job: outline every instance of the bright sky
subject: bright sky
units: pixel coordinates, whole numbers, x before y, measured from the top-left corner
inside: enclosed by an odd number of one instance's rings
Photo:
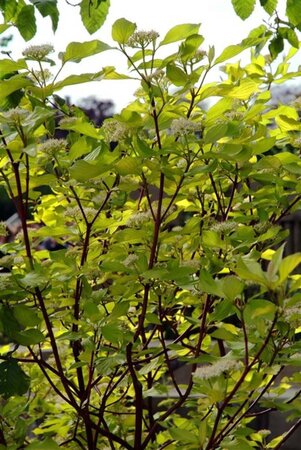
[[[72,41],[87,41],[93,39],[99,39],[111,44],[111,27],[115,20],[122,17],[137,23],[137,30],[149,30],[153,29],[159,32],[162,38],[171,26],[183,23],[201,23],[200,33],[206,38],[202,47],[206,50],[210,44],[216,46],[216,54],[220,53],[225,46],[237,43],[248,34],[251,29],[259,25],[265,17],[260,7],[250,18],[245,21],[240,20],[234,13],[230,0],[112,0],[109,14],[106,22],[100,30],[91,36],[85,30],[80,20],[79,7],[73,7],[66,4],[65,0],[58,0],[60,15],[60,21],[59,28],[54,36],[52,32],[49,18],[38,20],[38,33],[30,43],[24,43],[20,37],[15,37],[12,44],[13,56],[20,56],[21,51],[30,44],[52,43],[57,52],[64,51],[68,43]],[[88,83],[66,88],[58,94],[63,95],[70,95],[73,102],[81,98],[92,95],[104,100],[109,99],[113,100],[117,111],[123,107],[132,100],[132,96],[137,87],[137,83],[130,81],[114,81]],[[126,62],[120,52],[108,51],[76,63],[69,63],[64,70],[63,77],[72,73],[95,72],[100,70],[104,66],[113,65],[120,71],[126,72]],[[75,0],[69,2],[79,3]]]

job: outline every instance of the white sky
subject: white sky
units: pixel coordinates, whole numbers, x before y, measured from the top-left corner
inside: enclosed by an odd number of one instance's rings
[[[251,29],[261,24],[262,19],[267,18],[260,7],[248,20],[243,21],[236,16],[231,5],[231,0],[111,0],[111,5],[107,21],[99,31],[91,35],[86,32],[80,20],[79,7],[73,7],[66,4],[65,0],[58,0],[60,15],[60,21],[57,33],[53,35],[49,18],[38,20],[38,33],[32,41],[25,43],[20,37],[16,36],[12,43],[13,56],[20,56],[22,50],[30,44],[50,43],[54,45],[56,52],[64,51],[68,43],[72,41],[86,41],[97,38],[112,45],[111,34],[111,27],[115,20],[122,17],[137,23],[137,29],[148,30],[153,29],[159,32],[162,38],[171,26],[183,23],[201,23],[200,33],[206,38],[202,47],[206,50],[210,44],[216,46],[216,54],[220,53],[225,46],[237,43],[248,34]],[[133,99],[132,95],[138,86],[133,81],[117,80],[81,84],[58,92],[61,96],[70,95],[73,102],[81,98],[92,95],[100,99],[113,100],[117,112]],[[97,72],[104,66],[113,65],[120,71],[126,72],[126,62],[120,52],[108,51],[86,59],[79,63],[69,63],[64,69],[63,78],[72,73]],[[68,0],[74,3],[78,3],[78,0]]]

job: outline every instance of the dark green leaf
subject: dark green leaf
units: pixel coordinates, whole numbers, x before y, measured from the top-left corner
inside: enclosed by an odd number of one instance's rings
[[[1,363],[0,364],[0,394],[7,398],[17,395],[23,395],[28,391],[30,383],[29,377],[27,376],[19,366],[15,359],[11,358]]]
[[[272,57],[274,60],[278,55],[278,54],[282,52],[284,47],[283,37],[279,36],[279,35],[274,38],[271,41],[269,45],[269,50]]]
[[[36,7],[42,16],[45,17],[50,16],[52,22],[52,26],[53,32],[55,32],[57,28],[59,19],[59,11],[57,5],[57,0],[30,0],[32,4]]]
[[[37,31],[34,7],[31,5],[27,5],[22,8],[22,9],[18,15],[16,21],[16,25],[21,35],[24,39],[26,41],[28,41],[33,38]]]
[[[108,13],[110,4],[110,0],[104,0],[96,2],[95,0],[82,0],[80,4],[80,12],[82,21],[85,27],[90,34],[95,33],[104,23]]]

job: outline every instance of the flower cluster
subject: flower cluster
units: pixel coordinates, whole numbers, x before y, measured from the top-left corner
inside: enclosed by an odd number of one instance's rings
[[[224,115],[227,119],[237,121],[241,121],[243,119],[244,115],[242,112],[236,111],[228,111],[230,112],[226,112]]]
[[[48,44],[44,44],[42,45],[32,45],[26,48],[22,53],[26,58],[34,60],[39,61],[43,60],[45,57],[54,52],[54,48],[52,45]]]
[[[28,110],[17,107],[15,108],[10,109],[7,111],[2,113],[3,117],[7,120],[8,123],[18,124],[24,119],[28,116],[29,112]]]
[[[224,372],[236,371],[239,370],[241,366],[241,361],[233,360],[226,357],[220,359],[216,362],[211,365],[208,365],[197,368],[194,374],[194,378],[200,378],[206,380],[211,378],[220,376]]]
[[[202,121],[195,122],[190,119],[184,118],[180,118],[172,121],[170,131],[171,129],[171,134],[176,135],[186,135],[202,131],[203,127]]]
[[[35,82],[39,82],[38,83],[49,81],[53,76],[53,74],[47,69],[42,70],[44,71],[35,70],[34,69],[30,75],[29,73],[30,78]]]
[[[236,230],[238,225],[237,224],[236,222],[230,221],[226,221],[222,222],[219,222],[215,223],[211,226],[211,230],[219,233],[223,233],[227,235],[228,235]]]
[[[52,156],[56,154],[60,151],[62,150],[66,150],[67,145],[67,141],[64,139],[48,139],[47,141],[43,142],[40,146],[40,151],[44,153]]]
[[[83,207],[82,212],[79,206],[76,206],[72,207],[67,207],[64,213],[64,217],[71,218],[76,220],[84,214],[88,222],[91,222],[95,217],[97,213],[97,209],[90,207]]]
[[[104,122],[102,127],[103,133],[104,131],[105,139],[109,142],[117,142],[122,140],[126,137],[127,133],[127,129],[125,125],[122,123],[114,119],[109,119]]]
[[[152,216],[150,211],[146,211],[148,212],[138,212],[134,214],[127,220],[126,225],[130,227],[134,227],[136,226],[138,227],[144,223],[149,221],[150,220]]]
[[[158,37],[159,37],[159,33],[153,30],[149,31],[138,31],[136,32],[128,39],[127,46],[134,48],[146,47],[151,43],[155,42]]]

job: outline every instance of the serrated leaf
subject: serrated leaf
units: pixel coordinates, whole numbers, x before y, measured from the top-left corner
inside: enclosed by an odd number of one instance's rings
[[[122,45],[126,43],[131,35],[135,32],[136,28],[137,27],[135,23],[131,22],[124,18],[119,18],[121,19],[116,20],[113,25],[112,28],[112,39]]]
[[[17,17],[16,22],[16,26],[18,29],[21,35],[24,39],[25,41],[29,41],[31,39],[35,36],[37,30],[36,23],[34,7],[31,5],[27,5],[22,8]]]
[[[179,24],[181,25],[177,25],[169,30],[162,41],[160,42],[160,46],[179,41],[185,39],[189,36],[198,33],[200,26],[200,24]]]
[[[286,14],[289,20],[292,24],[296,26],[301,23],[301,2],[298,0],[287,0],[286,7]]]
[[[269,15],[272,15],[276,8],[278,3],[278,0],[260,0],[260,4]]]
[[[256,0],[231,0],[232,2],[233,7],[237,15],[243,20],[247,19],[252,13],[254,9],[256,2]]]
[[[57,0],[30,0],[32,4],[36,7],[42,16],[45,17],[50,16],[52,22],[52,26],[53,32],[55,32],[57,28],[59,19],[59,11],[57,5]]]
[[[110,5],[110,1],[108,0],[94,1],[96,0],[82,0],[80,4],[80,12],[82,21],[87,31],[91,34],[95,33],[104,23],[108,13]]]
[[[30,379],[23,371],[19,366],[15,359],[11,358],[1,363],[0,364],[0,395],[2,395],[6,398],[16,395],[21,395],[25,394],[28,390],[30,385]]]
[[[78,63],[84,58],[91,56],[104,51],[111,49],[109,45],[101,41],[97,40],[91,40],[93,41],[81,42],[71,42],[67,47],[65,51],[62,55],[62,60],[64,63],[68,61],[68,62],[72,61]]]
[[[123,340],[123,331],[120,329],[118,325],[114,323],[109,323],[111,324],[106,325],[101,328],[101,332],[104,338],[110,342],[114,344],[117,344]]]

